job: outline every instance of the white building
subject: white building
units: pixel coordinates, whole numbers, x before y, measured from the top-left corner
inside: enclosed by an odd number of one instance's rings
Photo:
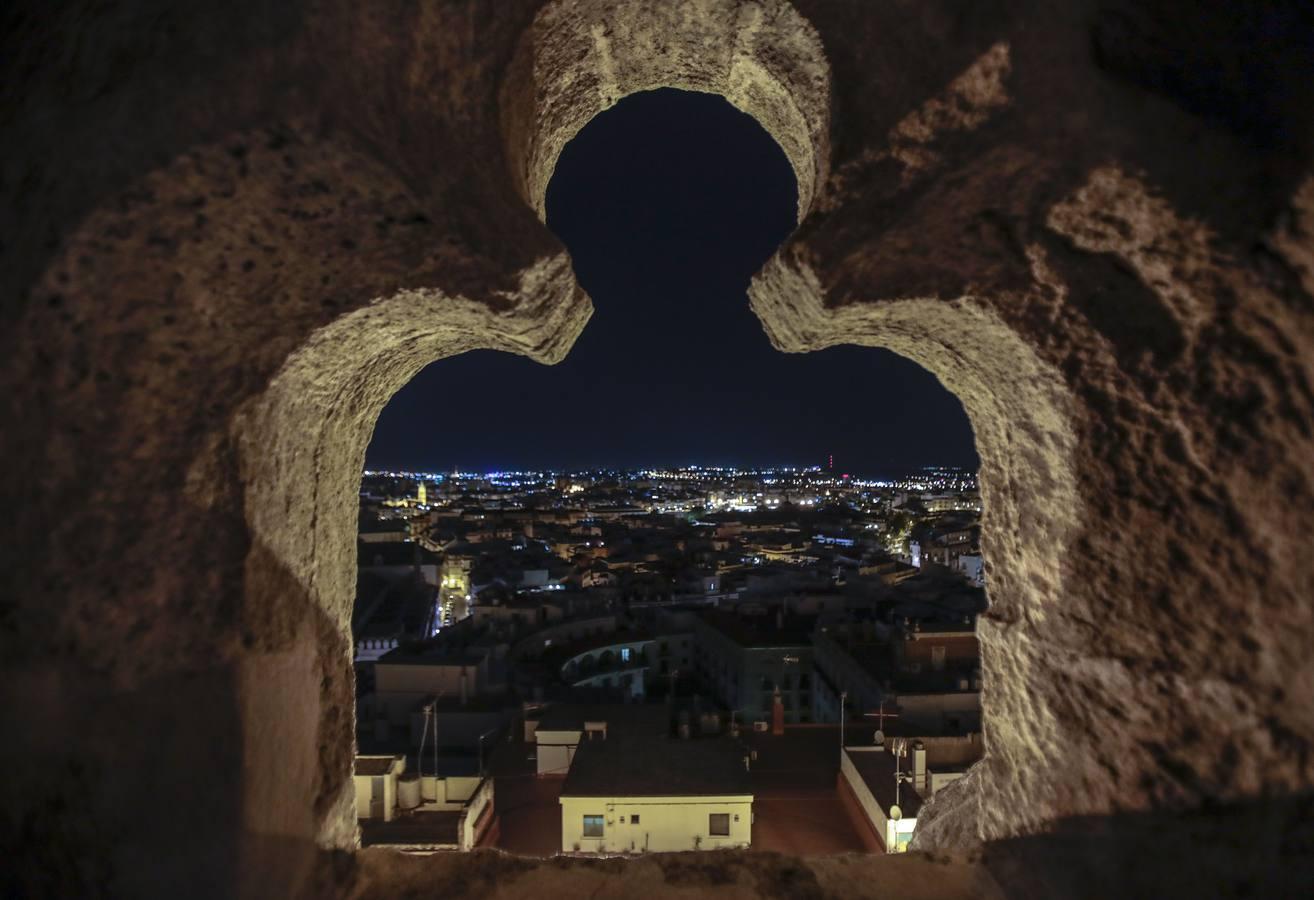
[[[375,663],[375,691],[369,705],[375,718],[387,720],[391,725],[409,725],[412,716],[424,703],[434,698],[455,698],[462,702],[489,690],[489,662],[487,653],[476,649],[457,651],[434,650],[411,652],[398,648],[384,654]]]
[[[749,847],[752,839],[753,797],[749,783],[748,761],[741,746],[725,738],[681,739],[664,735],[633,734],[621,737],[595,730],[576,747],[560,797],[563,853],[636,853]]]
[[[378,756],[356,756],[353,776],[357,815],[358,819],[376,819],[387,822],[393,820],[398,806],[397,793],[399,777],[405,772],[405,759],[401,756],[382,755]]]
[[[918,814],[923,803],[945,786],[963,776],[970,765],[980,759],[983,749],[981,735],[977,733],[956,737],[889,738],[881,745],[845,746],[841,759],[841,799],[863,840],[872,851],[903,852],[915,831]]]
[[[357,814],[363,846],[386,847],[410,853],[426,854],[441,851],[463,851],[489,845],[495,836],[494,783],[491,778],[476,777],[407,775],[404,756],[356,756],[353,776]]]

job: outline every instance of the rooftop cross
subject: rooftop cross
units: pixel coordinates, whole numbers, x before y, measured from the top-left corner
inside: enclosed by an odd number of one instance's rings
[[[878,729],[883,731],[884,725],[885,718],[898,718],[898,712],[886,712],[884,709],[885,702],[883,699],[878,710],[864,713],[864,718],[878,718]]]

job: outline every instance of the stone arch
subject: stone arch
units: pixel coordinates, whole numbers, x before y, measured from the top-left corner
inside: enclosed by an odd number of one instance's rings
[[[1058,740],[1057,724],[1046,709],[1031,704],[1019,686],[1031,682],[1026,654],[1018,651],[1013,624],[1042,622],[1067,591],[1064,569],[1053,562],[1065,554],[1077,534],[1078,480],[1072,397],[1059,373],[1040,358],[1028,343],[977,298],[906,298],[867,307],[827,309],[815,274],[792,258],[788,246],[764,267],[749,290],[752,304],[776,348],[786,352],[809,352],[840,344],[882,347],[913,360],[935,375],[963,404],[971,423],[980,460],[979,481],[983,506],[981,545],[989,569],[989,610],[978,619],[983,674],[982,713],[987,755],[972,771],[970,783],[987,782],[978,793],[1012,792],[1036,769],[1036,762],[1019,755],[1029,748],[1051,746]],[[985,810],[970,802],[948,827],[974,840],[992,828],[1016,829],[1020,820],[1011,814],[1006,823],[984,821]]]
[[[797,178],[799,219],[804,218],[827,175],[829,158],[830,70],[817,30],[785,0],[715,0],[703,4],[655,0],[610,4],[582,0],[555,0],[543,6],[519,44],[501,94],[501,119],[516,188],[541,219],[546,219],[546,191],[563,147],[594,117],[628,95],[664,87],[717,94],[758,121],[783,149]]]

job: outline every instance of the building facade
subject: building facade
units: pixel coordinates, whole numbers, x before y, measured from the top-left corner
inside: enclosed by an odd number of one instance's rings
[[[760,615],[758,625],[748,624],[748,620],[728,614],[712,613],[695,619],[694,669],[721,703],[733,712],[741,723],[768,722],[772,719],[775,699],[778,691],[786,724],[815,722],[813,707],[813,646],[805,630],[787,628],[780,620]]]

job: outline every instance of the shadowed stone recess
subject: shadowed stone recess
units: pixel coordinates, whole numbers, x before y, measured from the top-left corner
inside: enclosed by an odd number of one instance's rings
[[[826,0],[453,0],[419,3],[66,3],[57,11],[19,0],[0,43],[5,152],[0,160],[0,450],[8,566],[0,567],[3,726],[0,834],[9,893],[35,895],[540,896],[544,885],[599,895],[877,895],[887,883],[901,896],[1151,894],[1181,887],[1281,894],[1312,880],[1309,794],[1314,778],[1314,325],[1313,52],[1308,4],[1085,0],[1072,3]],[[911,857],[811,860],[729,853],[604,862],[518,860],[495,854],[421,861],[354,851],[350,611],[359,469],[379,409],[426,363],[474,348],[496,348],[553,364],[566,354],[591,313],[561,245],[542,225],[543,198],[560,150],[590,118],[628,94],[664,86],[719,93],[760,122],[787,154],[799,183],[800,227],[752,282],[750,302],[776,348],[799,353],[841,344],[887,347],[924,365],[964,402],[979,444],[991,610],[982,618],[986,759],[923,812]]]

